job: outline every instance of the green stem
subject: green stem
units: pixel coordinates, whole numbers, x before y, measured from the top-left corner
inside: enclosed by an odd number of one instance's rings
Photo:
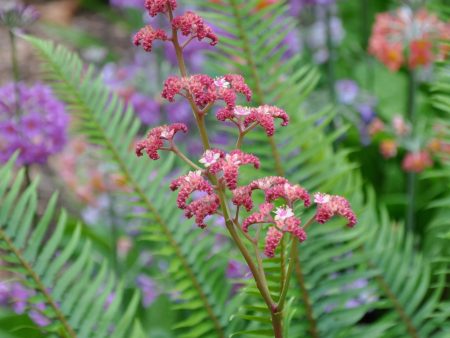
[[[416,173],[407,173],[407,196],[406,219],[406,226],[409,231],[414,231],[415,223],[415,211],[416,189]],[[416,115],[416,100],[417,86],[416,75],[414,70],[409,70],[408,77],[408,85],[407,108],[407,116],[412,126],[412,130],[414,134],[415,129]]]
[[[301,292],[305,306],[306,313],[306,317],[308,321],[309,325],[309,331],[312,338],[319,338],[317,326],[317,322],[313,314],[312,302],[311,301],[308,290],[306,287],[300,259],[299,258],[298,245],[299,244],[295,243],[294,248],[294,256],[295,274],[298,285],[300,286]]]
[[[195,170],[201,170],[201,168],[193,162],[181,151],[174,145],[171,150],[173,152],[181,159]]]
[[[283,311],[285,302],[289,288],[290,280],[291,278],[294,265],[295,265],[296,249],[297,242],[295,237],[292,237],[291,244],[290,256],[288,268],[283,279],[285,281],[284,282],[278,303],[278,311],[281,312]]]

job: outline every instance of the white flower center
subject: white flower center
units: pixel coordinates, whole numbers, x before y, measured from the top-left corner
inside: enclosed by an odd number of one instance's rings
[[[292,210],[292,209],[286,206],[284,207],[280,207],[276,209],[275,214],[275,221],[283,221],[295,215]]]

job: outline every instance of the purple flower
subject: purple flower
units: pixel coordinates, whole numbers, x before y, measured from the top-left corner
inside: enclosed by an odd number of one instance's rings
[[[297,17],[305,6],[320,6],[331,5],[335,3],[335,0],[291,0],[290,3],[290,14],[295,17]]]
[[[152,125],[157,124],[160,120],[160,104],[151,98],[147,97],[147,96],[137,92],[136,92],[131,95],[131,97],[127,103],[131,104],[134,110],[139,117],[142,122],[147,125]]]
[[[372,102],[367,102],[361,104],[357,106],[357,109],[360,114],[363,123],[367,125],[370,124],[375,117],[376,116]]]
[[[67,140],[67,127],[69,122],[69,118],[65,111],[64,104],[54,96],[49,87],[38,83],[30,87],[22,83],[17,84],[17,98],[16,95],[15,85],[11,83],[0,88],[0,162],[5,163],[15,151],[20,150],[20,154],[18,160],[18,164],[22,165],[26,164],[45,163],[51,155],[58,153],[62,150]]]
[[[33,306],[29,313],[29,316],[32,320],[35,323],[39,326],[43,327],[48,326],[51,322],[51,320],[43,314],[43,310],[44,312],[46,307],[44,303],[40,303]]]
[[[236,260],[230,260],[227,267],[226,273],[226,277],[232,279],[241,279],[246,277],[246,276],[249,272],[247,265]]]
[[[149,277],[143,274],[142,274],[137,277],[136,282],[137,286],[140,288],[143,295],[143,307],[148,308],[155,300],[158,297],[159,293],[157,289],[156,283]]]
[[[10,301],[12,305],[13,310],[18,314],[22,314],[24,313],[28,303],[28,299],[33,296],[35,292],[24,287],[22,284],[18,283],[14,283],[11,288],[10,295]]]
[[[144,0],[110,0],[110,5],[117,8],[131,8],[144,9]]]
[[[358,95],[359,91],[359,88],[356,82],[352,80],[348,79],[345,79],[337,81],[335,86],[338,99],[338,101],[344,104],[352,104],[355,100]]]
[[[3,25],[9,29],[20,28],[25,28],[31,25],[38,20],[40,15],[36,9],[31,6],[27,6],[13,2],[9,4],[4,5],[0,5],[0,25]]]
[[[10,294],[10,284],[4,282],[0,282],[0,306],[5,305],[9,302],[8,301]]]

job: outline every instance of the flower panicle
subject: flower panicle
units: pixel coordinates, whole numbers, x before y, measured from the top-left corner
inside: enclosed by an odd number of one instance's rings
[[[164,84],[161,97],[172,103],[179,95],[189,102],[203,137],[207,133],[204,129],[203,120],[213,106],[221,101],[223,105],[216,113],[217,120],[224,122],[231,122],[239,128],[239,137],[234,150],[226,151],[208,146],[209,142],[205,142],[205,151],[199,160],[200,166],[194,163],[175,146],[174,137],[179,132],[187,133],[187,126],[181,123],[160,126],[150,130],[146,138],[136,144],[136,156],[143,156],[145,152],[150,159],[157,160],[160,156],[158,151],[163,150],[173,151],[195,170],[173,180],[170,185],[170,189],[177,192],[177,205],[188,219],[195,218],[195,223],[201,228],[205,228],[207,218],[214,215],[223,215],[228,226],[239,227],[249,240],[254,240],[249,233],[251,225],[268,226],[264,252],[267,257],[273,257],[284,235],[288,233],[296,240],[303,242],[307,237],[305,229],[314,220],[321,224],[336,216],[345,217],[348,227],[352,227],[358,222],[349,202],[344,197],[318,193],[314,195],[314,201],[317,206],[316,215],[303,226],[299,215],[295,212],[298,202],[305,208],[311,207],[312,201],[309,192],[300,185],[289,182],[284,176],[270,176],[256,179],[245,185],[239,185],[239,174],[241,167],[247,165],[259,170],[261,164],[259,158],[254,155],[241,150],[242,138],[255,127],[261,126],[269,138],[275,134],[275,120],[280,120],[280,126],[287,126],[290,120],[289,116],[283,109],[269,105],[263,105],[256,107],[238,105],[238,99],[252,100],[252,91],[245,81],[244,77],[238,74],[228,74],[214,78],[204,74],[187,75],[184,63],[180,61],[181,76],[169,76]],[[207,38],[212,46],[216,45],[218,41],[217,37],[201,17],[190,10],[175,18],[172,13],[177,7],[176,0],[146,0],[145,6],[151,17],[162,13],[169,18],[172,28],[172,34],[180,34],[187,39],[180,43],[178,35],[169,36],[165,31],[148,26],[141,29],[134,38],[134,43],[150,53],[155,40],[169,41],[173,44],[178,56],[192,39],[202,41]],[[226,199],[229,192],[237,215],[231,219]],[[255,208],[253,194],[257,191],[264,193],[264,201]],[[240,218],[240,212],[244,209],[248,212],[247,217]]]

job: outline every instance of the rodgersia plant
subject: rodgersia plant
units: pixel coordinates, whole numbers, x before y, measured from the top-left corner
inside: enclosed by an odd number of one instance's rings
[[[260,160],[252,154],[245,153],[241,149],[245,136],[256,128],[262,127],[269,137],[274,135],[279,120],[282,127],[289,124],[289,115],[278,107],[266,105],[255,107],[237,105],[238,98],[241,94],[250,103],[253,94],[240,74],[228,74],[215,78],[202,74],[189,74],[182,51],[193,40],[206,41],[213,46],[217,44],[219,39],[208,24],[196,13],[189,11],[176,17],[177,0],[146,0],[145,7],[151,17],[162,15],[170,22],[171,32],[148,25],[141,29],[134,38],[135,45],[140,46],[147,52],[151,52],[155,41],[159,40],[172,45],[177,57],[180,76],[171,76],[166,80],[161,96],[173,103],[179,96],[188,101],[195,119],[204,149],[204,155],[198,160],[192,159],[176,145],[176,134],[189,132],[187,126],[181,123],[159,126],[151,130],[145,139],[136,144],[136,155],[143,156],[145,152],[151,160],[159,160],[161,152],[173,152],[193,169],[174,180],[170,185],[171,190],[178,191],[177,206],[184,211],[186,218],[193,218],[200,228],[206,228],[208,216],[217,215],[223,218],[228,231],[248,265],[260,293],[271,314],[271,320],[275,337],[283,337],[283,312],[293,266],[291,262],[282,274],[281,292],[274,297],[267,282],[262,262],[263,256],[260,250],[260,233],[265,231],[264,255],[269,259],[281,253],[280,244],[284,238],[290,237],[292,259],[295,254],[296,241],[304,242],[307,238],[306,229],[315,222],[322,224],[337,215],[346,218],[348,227],[353,227],[358,221],[349,203],[344,197],[318,193],[312,198],[306,189],[278,175],[255,179],[246,185],[241,184],[239,176],[240,166],[251,166],[255,169],[260,168]],[[237,129],[238,135],[235,148],[230,150],[217,149],[211,146],[205,122],[215,105],[219,106],[215,117],[221,122],[231,122],[230,126]],[[312,218],[302,224],[299,211],[300,204],[309,209],[313,201],[318,209]],[[256,206],[253,197],[259,190],[264,194],[264,201]],[[253,247],[253,255],[248,248]]]

